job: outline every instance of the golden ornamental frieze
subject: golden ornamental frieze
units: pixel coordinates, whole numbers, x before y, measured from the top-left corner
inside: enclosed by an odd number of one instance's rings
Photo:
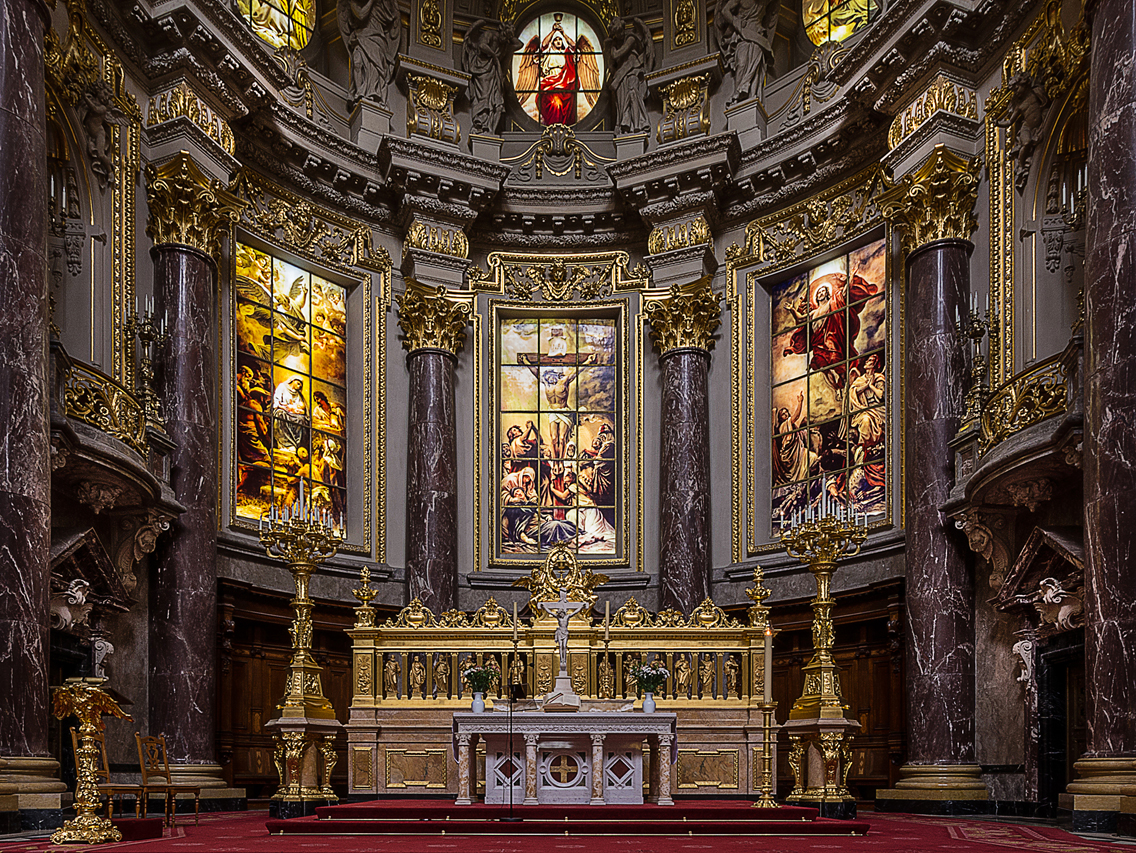
[[[406,350],[412,351],[424,348],[441,349],[457,355],[464,344],[466,327],[470,321],[471,307],[467,298],[455,298],[443,287],[432,289],[422,287],[411,278],[406,291],[398,297],[398,323],[403,332],[401,339]]]
[[[91,368],[76,362],[68,368],[64,386],[64,406],[67,416],[86,423],[123,442],[143,456],[148,454],[145,413],[142,405],[127,391],[110,378]]]
[[[995,391],[987,401],[982,411],[979,450],[983,453],[1015,434],[1039,422],[1065,413],[1068,406],[1068,374],[1062,353],[1023,372]]]
[[[686,247],[711,243],[713,238],[710,226],[704,215],[700,214],[688,221],[666,226],[658,226],[651,231],[648,240],[648,251],[651,255]]]
[[[246,203],[241,213],[241,224],[276,240],[293,251],[318,262],[336,265],[342,268],[356,267],[379,272],[389,272],[392,264],[386,248],[374,246],[371,228],[337,212],[319,206],[249,171],[242,171],[230,187],[234,195]],[[383,302],[387,301],[390,296],[384,295]]]
[[[156,245],[178,244],[191,247],[218,258],[221,238],[237,220],[245,203],[227,190],[219,181],[209,178],[185,152],[181,152],[160,167],[146,166],[146,189],[149,212],[147,233]]]
[[[660,88],[660,93],[663,103],[663,114],[656,128],[656,138],[659,143],[671,142],[690,137],[709,133],[710,121],[707,109],[709,101],[708,91],[711,78],[711,73],[701,73],[678,79]]]
[[[831,249],[880,224],[884,220],[877,199],[882,183],[882,169],[875,165],[815,196],[752,222],[746,227],[744,247],[731,246],[727,251],[727,259],[736,263],[751,263],[756,272],[769,272]]]
[[[415,218],[408,229],[404,242],[404,249],[419,249],[460,258],[469,258],[469,241],[462,229],[428,225]]]
[[[878,200],[885,216],[902,229],[904,246],[908,252],[935,241],[945,239],[968,239],[978,226],[974,212],[980,180],[980,157],[966,159],[940,144],[915,171],[896,182],[880,195]]]
[[[183,118],[191,122],[230,155],[235,154],[235,138],[227,121],[222,118],[199,97],[185,80],[178,82],[174,87],[150,98],[147,112],[146,125],[150,127]]]
[[[650,627],[655,626],[655,619],[651,613],[641,606],[635,597],[631,596],[623,606],[616,610],[610,622],[613,627],[627,628]]]
[[[408,74],[409,97],[407,101],[407,137],[418,135],[443,142],[458,143],[461,139],[460,127],[454,115],[454,99],[458,90],[457,86],[426,75]]]
[[[470,289],[474,290],[496,292],[521,300],[531,301],[538,292],[546,302],[589,301],[609,297],[615,293],[642,289],[650,285],[650,275],[646,267],[640,263],[633,271],[628,269],[629,255],[622,251],[595,253],[579,253],[558,255],[497,252],[490,253],[487,260],[488,272],[473,265],[468,272]]]
[[[712,347],[715,333],[721,322],[720,296],[712,290],[710,283],[712,276],[706,276],[686,286],[673,285],[666,296],[650,298],[645,304],[645,312],[651,327],[651,338],[663,355],[675,349],[692,347],[707,350]]]
[[[502,607],[498,603],[495,598],[489,597],[483,606],[473,613],[469,620],[469,624],[473,627],[488,628],[513,628],[513,621],[511,615]]]
[[[553,602],[559,600],[561,590],[565,590],[569,601],[586,602],[585,611],[589,610],[598,598],[593,590],[610,580],[607,576],[588,569],[581,569],[574,553],[564,545],[558,545],[553,548],[544,562],[534,568],[528,577],[518,579],[512,586],[529,589],[531,606],[534,610],[542,602]]]
[[[409,628],[414,629],[432,627],[438,627],[438,621],[430,609],[423,605],[420,599],[415,598],[395,616],[390,618],[384,623],[384,627],[393,628]]]
[[[728,616],[722,608],[718,606],[708,597],[693,610],[687,623],[688,627],[712,628],[737,628],[741,626],[738,620]]]
[[[889,149],[893,150],[913,134],[936,114],[941,112],[978,122],[978,97],[975,90],[954,81],[940,73],[926,89],[905,109],[895,117],[889,130],[888,141]]]

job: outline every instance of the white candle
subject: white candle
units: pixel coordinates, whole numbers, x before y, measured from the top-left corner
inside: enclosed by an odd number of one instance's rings
[[[773,633],[771,627],[767,626],[765,630],[764,641],[764,672],[763,701],[766,705],[771,702],[772,660],[772,645]]]
[[[605,626],[605,643],[610,639],[610,602],[605,600],[605,618],[604,622]]]
[[[518,641],[518,623],[517,625],[518,614],[517,605],[515,601],[513,603],[513,641],[515,645]]]

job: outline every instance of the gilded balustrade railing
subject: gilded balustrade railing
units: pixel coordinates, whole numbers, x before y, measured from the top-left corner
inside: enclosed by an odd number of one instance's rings
[[[993,392],[982,409],[979,449],[983,454],[1013,435],[1048,418],[1064,414],[1070,406],[1070,396],[1073,391],[1070,375],[1070,351],[1068,349],[1017,374]]]
[[[144,456],[148,453],[146,434],[146,418],[143,406],[131,393],[108,376],[89,366],[74,361],[68,366],[64,387],[64,408],[67,416],[88,424],[121,441]]]

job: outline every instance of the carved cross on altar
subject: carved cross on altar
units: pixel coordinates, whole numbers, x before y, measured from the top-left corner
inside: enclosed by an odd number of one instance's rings
[[[567,659],[568,623],[570,618],[581,610],[585,606],[584,602],[573,602],[567,601],[566,590],[561,587],[558,602],[542,602],[538,605],[551,615],[557,617],[558,625],[554,637],[559,646],[559,674],[567,677]]]

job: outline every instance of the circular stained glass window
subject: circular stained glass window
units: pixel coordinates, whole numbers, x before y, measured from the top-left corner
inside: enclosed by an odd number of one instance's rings
[[[315,0],[238,0],[238,6],[241,16],[250,26],[257,36],[277,48],[286,47],[301,50],[309,43],[316,22]]]
[[[604,72],[604,61],[601,42],[592,26],[573,13],[551,12],[542,14],[528,22],[518,34],[523,47],[514,55],[511,68],[514,88],[520,105],[530,117],[542,125],[564,124],[573,126],[591,113],[599,98]]]
[[[819,45],[829,41],[836,42],[842,41],[864,27],[877,16],[880,5],[877,0],[802,0],[802,15],[807,34],[814,44]]]

